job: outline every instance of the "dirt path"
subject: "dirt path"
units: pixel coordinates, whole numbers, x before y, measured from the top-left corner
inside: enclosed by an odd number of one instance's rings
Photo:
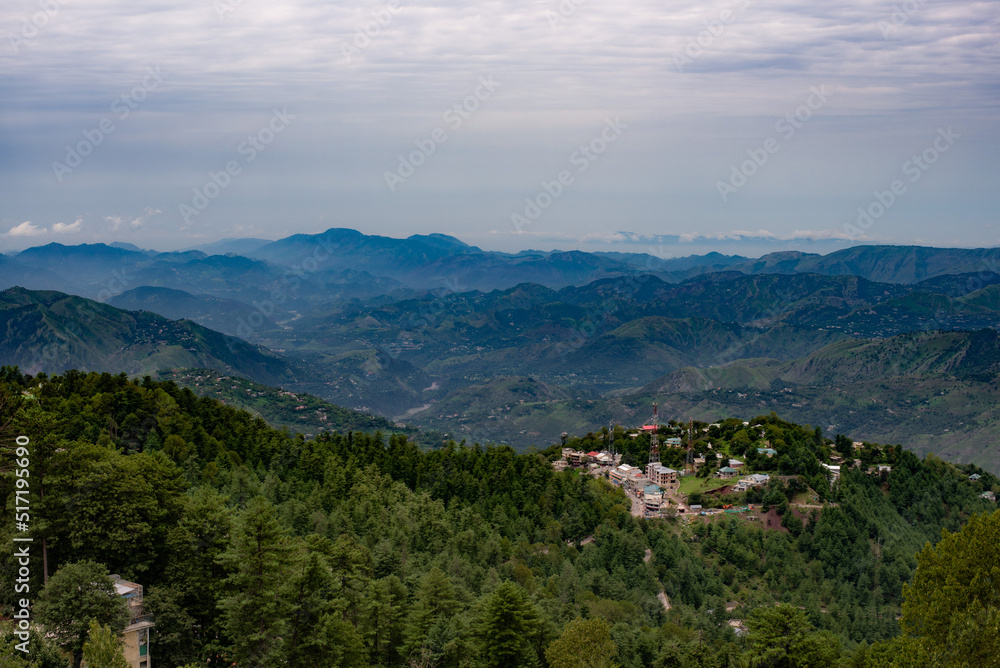
[[[665,611],[670,611],[671,607],[669,600],[666,595],[664,591],[660,591],[657,596],[661,603],[663,604]]]
[[[652,558],[652,553],[651,549],[647,548],[645,550],[644,563],[649,563]]]

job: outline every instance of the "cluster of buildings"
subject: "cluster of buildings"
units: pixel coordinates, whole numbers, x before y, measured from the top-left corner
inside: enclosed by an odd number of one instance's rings
[[[625,464],[609,470],[608,477],[612,485],[621,486],[643,502],[645,512],[657,514],[667,501],[665,492],[676,491],[679,486],[679,472],[662,465],[659,461],[648,462],[644,471],[640,468]]]
[[[562,448],[562,458],[552,464],[558,470],[562,470],[568,467],[578,468],[581,467],[586,467],[592,470],[606,468],[611,466],[620,461],[622,455],[612,455],[606,452],[597,452],[595,451],[586,453],[570,448]]]
[[[632,495],[642,500],[648,512],[658,512],[664,503],[664,492],[678,489],[680,472],[663,465],[657,461],[649,462],[644,470],[635,466],[620,463],[621,455],[604,452],[582,452],[569,448],[563,448],[561,459],[553,463],[555,470],[563,470],[570,467],[583,468],[596,475],[606,475],[612,485],[625,488]]]

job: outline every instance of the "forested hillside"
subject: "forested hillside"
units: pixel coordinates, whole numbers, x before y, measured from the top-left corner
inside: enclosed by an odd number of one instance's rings
[[[864,466],[831,485],[819,463],[851,447],[849,439],[825,440],[819,431],[763,415],[746,426],[733,419],[704,433],[697,447],[749,454],[748,462],[776,474],[757,501],[779,513],[781,526],[763,527],[737,517],[648,520],[632,517],[627,496],[601,479],[551,468],[560,448],[517,455],[511,448],[451,443],[424,451],[404,435],[324,432],[311,440],[272,428],[259,418],[169,383],[96,373],[29,377],[5,367],[0,375],[2,495],[13,514],[17,435],[30,438],[33,555],[30,586],[36,599],[35,622],[59,629],[66,599],[112,572],[146,587],[146,606],[155,619],[150,654],[156,666],[726,666],[730,665],[875,666],[895,647],[922,652],[920,640],[898,639],[900,610],[922,546],[995,506],[979,495],[998,489],[996,478],[971,466],[958,468],[932,457],[922,461],[901,447],[865,445],[863,464],[886,462],[892,473],[870,476]],[[27,664],[10,649],[15,639],[0,632],[0,666],[63,666],[51,639],[34,636],[36,663]],[[14,600],[13,522],[2,522],[3,615],[10,616]],[[823,499],[811,513],[798,512],[794,497],[808,489]],[[642,464],[643,441],[618,434],[627,456]],[[779,454],[766,462],[752,456],[765,439]],[[55,586],[85,572],[77,590]],[[600,445],[602,435],[589,435],[573,443]]]

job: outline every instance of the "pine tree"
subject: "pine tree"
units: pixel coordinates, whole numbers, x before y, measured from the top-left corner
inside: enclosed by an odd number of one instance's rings
[[[438,621],[452,616],[460,610],[461,604],[457,599],[448,576],[435,566],[422,578],[404,632],[404,644],[401,651],[406,658],[416,653],[420,654],[423,647],[432,628]]]
[[[237,522],[231,548],[220,557],[220,563],[232,570],[232,574],[225,580],[225,586],[232,593],[218,601],[223,614],[223,626],[229,638],[234,658],[239,665],[258,668],[280,665],[282,654],[282,644],[286,629],[288,603],[278,595],[287,578],[291,549],[287,535],[275,518],[274,507],[265,499],[255,496]]]
[[[362,613],[364,637],[369,650],[370,662],[374,665],[397,665],[399,661],[398,647],[402,640],[402,627],[401,622],[405,607],[407,592],[402,582],[394,574],[384,578],[370,582]]]
[[[330,617],[340,617],[345,604],[341,601],[335,602],[331,600],[333,579],[326,560],[319,552],[302,550],[297,556],[292,574],[287,583],[283,595],[289,601],[288,618],[288,631],[285,646],[286,663],[293,668],[309,668],[329,664],[323,663],[334,651],[323,631],[330,626],[327,622]],[[341,637],[333,642],[341,644]],[[359,640],[350,644],[361,645]],[[348,629],[343,627],[340,636]],[[345,623],[344,627],[351,626]]]
[[[166,543],[170,558],[166,571],[166,578],[173,593],[161,592],[164,596],[151,596],[148,602],[158,620],[157,637],[161,634],[159,619],[162,614],[172,620],[182,621],[171,607],[170,600],[176,599],[177,604],[194,619],[186,628],[174,628],[182,637],[177,638],[178,647],[182,644],[188,646],[182,655],[220,649],[214,646],[219,636],[220,622],[216,609],[216,603],[221,595],[223,582],[227,574],[219,558],[228,549],[232,523],[231,512],[225,507],[225,498],[210,488],[199,485],[185,499],[184,510],[177,525],[169,532]],[[179,656],[177,660],[189,660]]]
[[[989,514],[974,515],[962,530],[956,533],[944,532],[942,540],[934,547],[928,542],[918,556],[918,566],[912,583],[903,587],[904,598],[901,627],[908,635],[918,637],[935,666],[957,666],[972,665],[986,667],[1000,666],[1000,554],[996,551],[1000,541],[1000,510]]]
[[[541,645],[545,628],[539,614],[523,588],[513,582],[503,582],[485,600],[478,620],[477,633],[483,665],[489,668],[519,668],[539,665]]]

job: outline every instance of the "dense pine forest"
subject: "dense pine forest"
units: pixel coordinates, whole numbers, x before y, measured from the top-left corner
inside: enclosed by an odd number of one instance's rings
[[[145,608],[154,618],[150,654],[155,666],[350,667],[375,666],[601,666],[640,667],[997,665],[997,516],[985,492],[1000,492],[1000,480],[971,465],[957,467],[930,455],[923,461],[903,447],[867,444],[857,453],[863,465],[845,468],[834,482],[820,465],[838,452],[851,455],[851,441],[769,415],[707,427],[693,449],[745,456],[749,468],[774,473],[768,486],[733,499],[771,509],[781,521],[770,527],[735,516],[652,519],[633,518],[626,493],[577,470],[553,471],[562,446],[522,454],[510,448],[450,442],[425,450],[407,435],[328,431],[312,439],[270,427],[260,418],[166,382],[102,374],[26,375],[6,366],[0,373],[0,486],[8,519],[0,524],[1,616],[10,619],[16,610],[15,502],[18,436],[30,440],[33,631],[28,655],[13,648],[20,641],[9,624],[0,631],[0,667],[65,667],[93,649],[103,628],[122,629],[121,611],[80,593],[101,585],[113,573],[145,587]],[[648,455],[648,441],[616,431],[570,439],[570,446],[597,450],[613,441],[627,462],[642,465]],[[808,513],[794,500],[804,493],[817,499]],[[765,439],[778,456],[758,457],[757,448]],[[878,463],[892,468],[873,475],[868,469]],[[680,451],[664,452],[668,465]]]

